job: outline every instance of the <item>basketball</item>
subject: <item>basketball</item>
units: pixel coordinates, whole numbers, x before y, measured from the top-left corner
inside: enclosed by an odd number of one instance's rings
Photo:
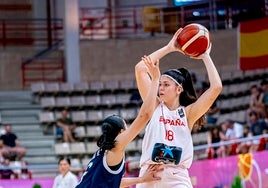
[[[209,48],[210,42],[210,35],[208,30],[207,29],[207,28],[200,24],[193,23],[193,24],[186,25],[179,34],[177,38],[177,42],[179,46],[179,47],[185,54],[190,56],[193,57],[197,57],[202,54]]]

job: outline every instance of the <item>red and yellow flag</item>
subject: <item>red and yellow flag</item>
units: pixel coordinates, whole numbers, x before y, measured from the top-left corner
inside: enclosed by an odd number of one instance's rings
[[[268,17],[264,18],[241,22],[239,26],[239,39],[240,49],[239,48],[240,57],[239,66],[241,70],[248,70],[257,69],[268,68]]]

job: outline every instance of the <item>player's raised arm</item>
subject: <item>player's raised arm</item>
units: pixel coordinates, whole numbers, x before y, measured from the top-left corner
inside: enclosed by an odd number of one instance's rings
[[[154,62],[153,62],[149,56],[145,56],[141,58],[143,59],[142,60],[146,67],[147,67],[148,73],[151,79],[151,83],[148,89],[150,89],[149,90],[145,99],[144,100],[139,112],[136,118],[127,130],[123,133],[119,135],[116,139],[122,147],[123,150],[125,146],[136,137],[136,136],[145,126],[150,119],[155,108],[156,104],[156,100],[151,100],[156,98],[158,90],[160,74],[159,67],[159,62],[158,60]]]

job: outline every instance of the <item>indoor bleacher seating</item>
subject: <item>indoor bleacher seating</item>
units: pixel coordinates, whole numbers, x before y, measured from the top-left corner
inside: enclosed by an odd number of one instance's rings
[[[68,83],[62,83],[44,84],[40,83],[32,85],[32,93],[40,98],[38,98],[43,110],[40,114],[40,122],[44,125],[48,125],[51,127],[56,124],[56,119],[60,117],[60,110],[67,107],[74,122],[78,125],[75,131],[75,135],[79,142],[74,144],[72,143],[57,143],[55,146],[55,151],[57,155],[70,155],[76,157],[82,162],[83,158],[87,159],[97,150],[96,140],[101,134],[101,129],[100,125],[102,120],[107,116],[113,114],[117,114],[124,118],[129,125],[134,120],[139,110],[140,104],[130,100],[132,93],[137,91],[137,87],[134,80],[113,81],[111,80],[106,82],[100,81],[94,81],[88,83],[84,82],[72,84]],[[253,84],[258,84],[262,78],[267,77],[267,71],[248,71],[244,73],[234,71],[222,72],[221,75],[223,82],[223,91],[217,100],[220,110],[216,124],[218,125],[227,119],[231,119],[243,123],[246,121],[246,111],[249,104],[250,86]],[[127,148],[127,152],[140,152],[143,131]],[[193,134],[193,141],[194,145],[206,144],[207,140],[207,131]],[[199,78],[207,79],[206,75],[200,75]]]

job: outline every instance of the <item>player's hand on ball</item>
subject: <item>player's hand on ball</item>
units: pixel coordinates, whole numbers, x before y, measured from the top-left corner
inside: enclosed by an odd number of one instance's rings
[[[179,28],[173,36],[169,43],[168,43],[167,47],[173,52],[177,51],[183,54],[185,53],[180,49],[180,47],[177,42],[177,38],[180,33],[182,30],[182,28]]]

